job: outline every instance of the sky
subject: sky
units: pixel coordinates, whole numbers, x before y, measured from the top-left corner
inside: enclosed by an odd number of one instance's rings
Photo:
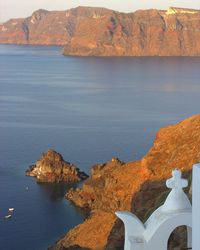
[[[134,0],[78,0],[72,0],[74,1],[66,0],[8,0],[0,0],[0,22],[3,22],[11,18],[22,17],[26,17],[31,15],[33,11],[38,9],[57,10],[64,10],[79,6],[95,6],[104,7],[120,11],[127,12],[132,12],[138,9],[146,9],[153,8],[162,9],[166,9],[170,6],[183,7],[191,8],[200,9],[200,0]]]

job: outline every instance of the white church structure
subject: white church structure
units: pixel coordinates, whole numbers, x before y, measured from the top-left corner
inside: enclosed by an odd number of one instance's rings
[[[144,224],[140,221],[138,217],[131,213],[124,211],[116,212],[116,214],[123,222],[125,226],[125,243],[124,250],[167,250],[168,239],[173,231],[180,226],[187,226],[187,241],[188,249],[200,250],[200,164],[195,164],[193,167],[192,200],[193,206],[182,189],[188,186],[188,180],[182,179],[180,170],[176,169],[172,171],[172,177],[166,181],[166,186],[171,189],[171,191],[166,199],[165,203],[154,212]]]

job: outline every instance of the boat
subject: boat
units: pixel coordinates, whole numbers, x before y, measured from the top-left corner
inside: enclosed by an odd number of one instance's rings
[[[10,211],[8,212],[12,212],[16,209],[12,208],[7,209]]]
[[[5,219],[7,219],[11,218],[11,215],[7,215],[6,214]]]

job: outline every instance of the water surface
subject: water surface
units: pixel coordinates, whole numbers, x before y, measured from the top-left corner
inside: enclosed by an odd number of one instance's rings
[[[200,88],[199,76],[200,58],[89,58],[65,57],[61,55],[62,48],[58,47],[0,45],[0,206],[0,248],[8,250],[15,249],[44,250],[68,230],[83,220],[84,215],[63,198],[64,194],[69,187],[65,185],[38,185],[33,179],[24,176],[25,169],[39,158],[42,152],[50,148],[54,148],[63,155],[66,160],[76,164],[87,173],[93,164],[108,161],[115,155],[124,161],[137,160],[146,153],[152,144],[156,131],[161,127],[181,120],[199,112]],[[12,219],[5,221],[3,218],[9,207],[17,208]]]

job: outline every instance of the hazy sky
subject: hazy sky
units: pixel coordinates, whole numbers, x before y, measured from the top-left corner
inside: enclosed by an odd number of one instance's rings
[[[75,0],[72,1],[68,0],[26,0],[0,0],[0,22],[16,17],[25,17],[30,16],[32,12],[36,10],[41,8],[49,10],[65,10],[73,7],[80,6],[98,6],[105,7],[126,12],[131,12],[137,9],[157,8],[161,9],[165,9],[169,6],[185,7],[194,8],[200,9],[200,0],[134,0],[79,0],[81,1]]]

